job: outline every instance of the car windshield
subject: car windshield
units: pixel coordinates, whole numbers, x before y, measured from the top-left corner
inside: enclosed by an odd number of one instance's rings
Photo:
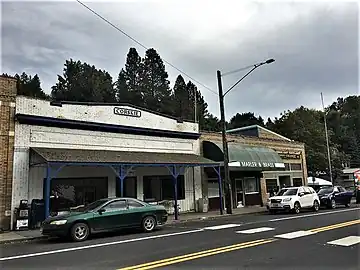
[[[320,189],[318,193],[319,195],[328,194],[332,192],[333,191],[333,187],[329,187],[331,188],[324,188]]]
[[[297,188],[293,188],[289,189],[282,189],[278,192],[277,196],[289,196],[296,195],[298,190]]]

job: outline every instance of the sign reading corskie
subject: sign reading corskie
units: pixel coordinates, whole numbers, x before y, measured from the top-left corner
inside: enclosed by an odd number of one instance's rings
[[[141,117],[141,111],[137,110],[128,109],[124,108],[114,107],[114,114],[119,115],[135,117]]]

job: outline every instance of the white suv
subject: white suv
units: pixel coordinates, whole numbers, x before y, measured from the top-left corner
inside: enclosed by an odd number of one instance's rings
[[[277,195],[269,198],[267,202],[267,208],[271,214],[282,210],[293,211],[298,214],[302,208],[311,208],[315,211],[319,211],[320,201],[318,195],[312,187],[304,186],[299,187],[294,187],[284,188],[279,191]]]

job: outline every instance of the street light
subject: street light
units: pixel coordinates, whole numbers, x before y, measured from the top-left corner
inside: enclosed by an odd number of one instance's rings
[[[225,202],[226,210],[227,214],[232,214],[233,205],[232,198],[232,191],[229,170],[229,160],[228,147],[226,135],[226,126],[224,104],[224,99],[225,95],[231,91],[235,87],[252,72],[259,67],[265,64],[269,64],[274,62],[274,59],[269,59],[265,61],[248,67],[245,69],[252,67],[252,69],[241,78],[223,94],[222,83],[221,77],[244,70],[244,68],[228,72],[223,74],[223,76],[219,70],[217,72],[217,76],[219,95],[219,101],[221,118],[222,140],[223,144],[224,162],[224,177],[225,187],[224,185],[225,191]]]

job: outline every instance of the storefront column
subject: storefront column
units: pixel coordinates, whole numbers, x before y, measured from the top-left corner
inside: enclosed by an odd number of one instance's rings
[[[49,163],[47,163],[46,177],[45,184],[45,191],[44,195],[45,195],[44,201],[45,213],[45,219],[49,217],[50,215],[50,194],[51,176],[51,167]]]

